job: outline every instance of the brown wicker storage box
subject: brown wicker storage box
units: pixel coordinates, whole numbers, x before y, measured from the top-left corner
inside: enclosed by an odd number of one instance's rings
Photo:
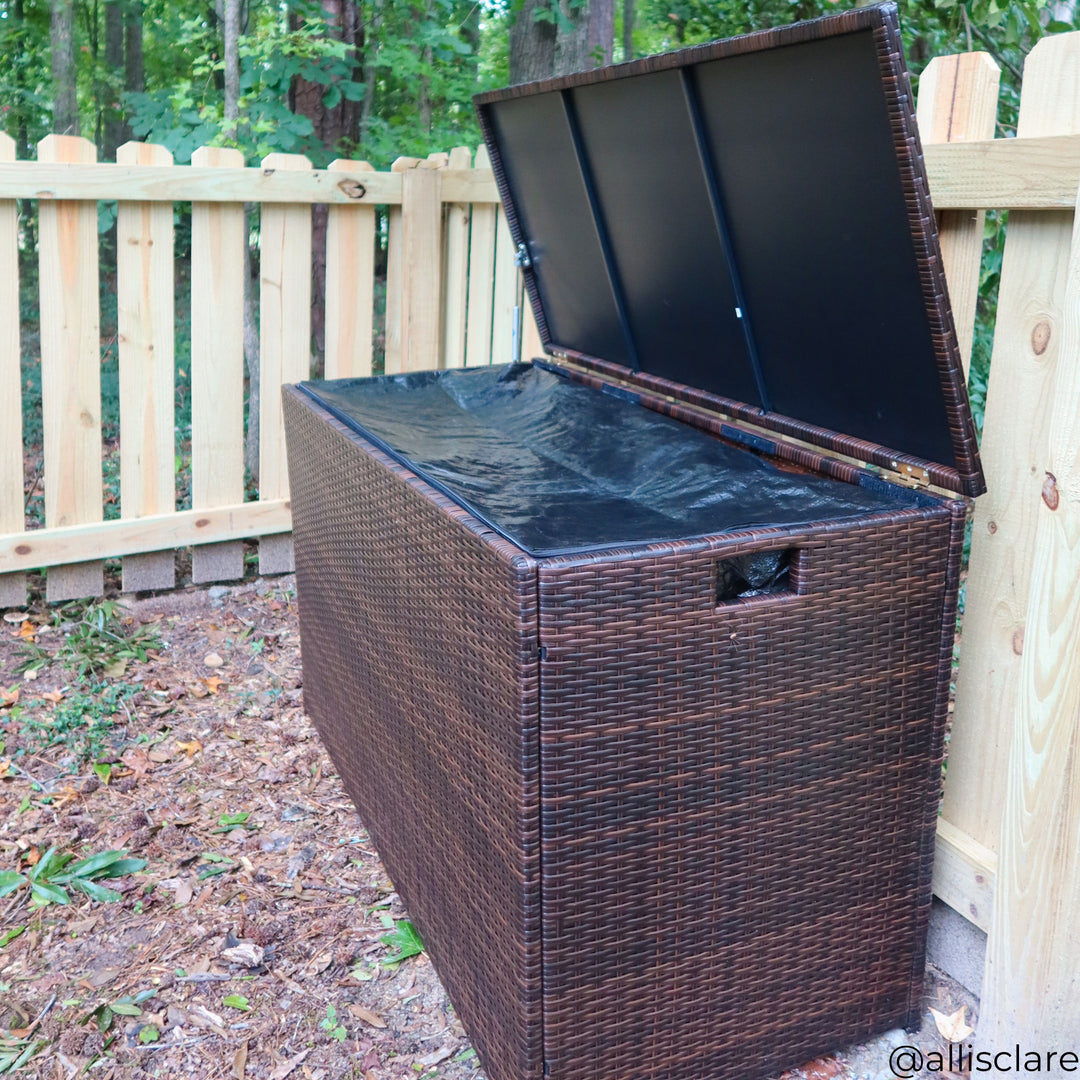
[[[878,7],[477,99],[480,116],[550,361],[498,369],[305,385],[284,390],[307,706],[493,1080],[755,1080],[918,1016],[965,504],[926,485],[974,495],[982,483],[892,7]]]

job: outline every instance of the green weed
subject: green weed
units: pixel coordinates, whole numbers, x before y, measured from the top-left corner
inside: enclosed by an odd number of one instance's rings
[[[126,852],[118,850],[105,851],[74,862],[74,853],[60,853],[55,847],[51,847],[26,873],[8,870],[0,871],[0,898],[25,888],[29,891],[31,908],[36,908],[54,904],[66,905],[71,902],[70,889],[101,902],[114,902],[121,899],[120,893],[99,884],[100,881],[118,878],[143,870],[147,864],[145,860],[128,858]]]

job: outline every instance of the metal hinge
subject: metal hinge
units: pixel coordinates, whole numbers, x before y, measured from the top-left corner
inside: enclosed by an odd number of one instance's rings
[[[891,465],[893,472],[884,472],[885,478],[908,487],[917,488],[925,488],[930,486],[930,477],[927,470],[912,464],[893,461]]]
[[[532,262],[526,243],[518,243],[514,256],[514,265],[520,268],[531,268]]]

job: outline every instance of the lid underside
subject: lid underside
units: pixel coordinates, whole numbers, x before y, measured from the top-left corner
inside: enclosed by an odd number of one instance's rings
[[[545,344],[593,357],[821,429],[859,439],[892,454],[935,464],[955,489],[974,493],[982,487],[973,427],[947,301],[893,14],[888,8],[874,8],[555,81],[483,95],[477,101],[516,244],[525,242],[532,263],[526,274]]]

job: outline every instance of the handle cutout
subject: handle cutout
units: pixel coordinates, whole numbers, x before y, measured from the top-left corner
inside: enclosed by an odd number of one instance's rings
[[[716,564],[716,601],[718,605],[756,597],[796,592],[792,580],[792,568],[797,553],[795,549],[780,549],[755,552],[720,560]]]

